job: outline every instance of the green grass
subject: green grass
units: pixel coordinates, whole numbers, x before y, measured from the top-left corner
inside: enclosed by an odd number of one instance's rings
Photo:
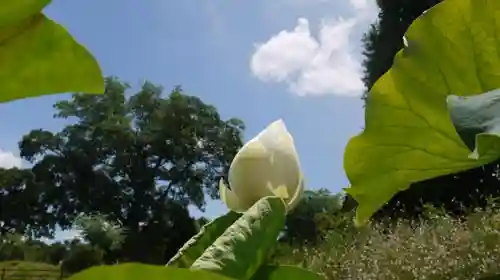
[[[281,263],[300,265],[322,274],[326,279],[347,280],[383,280],[399,279],[403,280],[422,279],[432,280],[461,279],[467,280],[476,279],[500,273],[500,210],[481,210],[473,213],[462,222],[445,215],[433,215],[429,218],[416,223],[401,222],[391,228],[376,224],[359,231],[352,228],[344,229],[330,232],[325,242],[316,246],[304,246],[300,248],[281,248],[281,252],[275,260]]]
[[[0,262],[0,279],[5,280],[59,280],[61,271],[59,266],[55,266],[50,264],[33,262],[19,261],[8,261],[6,262]],[[2,274],[4,278],[2,278]]]

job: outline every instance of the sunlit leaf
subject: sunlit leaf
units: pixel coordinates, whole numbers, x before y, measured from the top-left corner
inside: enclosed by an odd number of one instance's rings
[[[497,159],[500,153],[500,149],[484,151],[478,158],[470,157],[471,151],[462,141],[454,127],[447,109],[447,95],[467,96],[481,94],[500,87],[500,35],[500,1],[492,0],[447,0],[436,5],[416,20],[409,28],[406,35],[407,46],[396,55],[392,68],[375,83],[369,94],[365,115],[366,124],[363,133],[351,139],[346,148],[344,159],[344,166],[351,185],[346,191],[358,201],[356,221],[361,224],[365,223],[370,216],[392,198],[397,192],[407,189],[412,183],[477,167]]]
[[[60,93],[76,91],[90,93],[104,93],[104,82],[100,68],[93,56],[81,45],[60,25],[47,18],[41,11],[51,1],[47,0],[4,0],[0,12],[0,102],[55,93]]]

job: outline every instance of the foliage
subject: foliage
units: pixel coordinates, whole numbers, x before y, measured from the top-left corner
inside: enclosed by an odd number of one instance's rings
[[[22,236],[15,234],[2,234],[0,237],[0,261],[13,260],[20,260],[24,259],[24,254]]]
[[[229,172],[230,190],[221,179],[220,184],[221,198],[232,211],[203,226],[199,233],[188,241],[169,262],[167,266],[209,271],[235,279],[276,279],[287,278],[291,275],[305,279],[317,279],[318,275],[296,267],[284,267],[279,265],[269,266],[266,262],[284,228],[287,213],[296,208],[304,193],[304,182],[294,144],[293,138],[286,128],[283,122],[280,120],[273,123],[244,145],[236,155],[231,164]],[[244,212],[240,217],[239,212]]]
[[[0,79],[1,89],[0,102],[9,101],[22,98],[72,91],[84,91],[90,93],[102,93],[104,89],[104,83],[99,66],[91,54],[68,33],[65,28],[49,19],[41,13],[42,9],[52,1],[49,0],[7,0],[2,2],[2,8],[0,12],[0,60],[3,64],[0,68]]]
[[[209,280],[229,280],[229,278],[206,271],[192,271],[184,269],[140,264],[132,263],[130,264],[126,264],[110,266],[102,266],[94,267],[71,277],[70,280],[84,280],[93,279],[112,280],[145,279],[157,280],[166,279],[186,279]]]
[[[199,98],[185,95],[178,86],[166,97],[162,97],[162,88],[146,82],[137,94],[127,98],[125,94],[128,85],[114,78],[107,78],[105,95],[74,94],[71,100],[61,101],[55,105],[57,112],[56,117],[76,119],[76,123],[67,125],[62,131],[55,133],[43,130],[34,130],[24,136],[20,144],[21,156],[34,164],[30,172],[36,176],[36,186],[41,192],[36,196],[39,206],[49,210],[47,219],[52,231],[57,223],[64,229],[72,227],[73,222],[81,213],[105,215],[110,222],[120,224],[128,230],[121,251],[122,260],[155,263],[165,263],[187,239],[196,233],[196,226],[187,209],[189,203],[203,208],[206,192],[212,197],[217,197],[217,182],[227,171],[230,161],[241,145],[243,123],[236,119],[222,120],[215,108],[202,102]],[[7,212],[4,220],[15,218],[16,213]]]
[[[261,269],[257,271],[257,273],[250,279],[255,280],[265,279],[268,280],[294,279],[322,280],[322,278],[318,275],[312,274],[308,271],[295,266],[274,265],[276,266],[265,266]]]
[[[198,233],[194,236],[180,248],[176,255],[170,259],[167,265],[172,267],[189,268],[203,253],[211,244],[225,232],[227,228],[235,222],[242,215],[231,211],[224,215],[222,215],[210,222],[203,225]]]
[[[366,89],[370,90],[378,79],[391,68],[395,54],[403,47],[403,37],[411,23],[425,11],[437,4],[441,0],[423,0],[419,1],[403,0],[377,0],[379,12],[377,21],[371,25],[369,29],[363,36],[363,45],[364,49],[363,53],[364,59],[363,63],[364,73],[363,81],[365,85]],[[365,101],[369,93],[368,91],[362,96]]]
[[[285,223],[286,207],[281,198],[277,197],[265,197],[258,201],[249,209],[212,243],[191,266],[192,269],[201,269],[215,272],[236,279],[250,279],[262,265],[269,251],[275,243]]]
[[[281,240],[291,243],[317,243],[331,226],[329,218],[335,216],[340,210],[342,206],[342,194],[337,194],[333,195],[326,189],[320,189],[315,191],[309,190],[305,191],[303,197],[295,209],[294,209],[287,215],[284,235]],[[326,217],[328,221],[325,220]]]
[[[105,216],[97,214],[98,215],[81,215],[75,220],[76,229],[80,231],[82,237],[93,246],[97,247],[104,251],[114,250],[120,248],[125,238],[126,229],[121,227],[120,225],[109,222]]]
[[[275,244],[277,238],[285,222],[286,208],[285,202],[279,197],[264,197],[257,202],[233,223],[230,222],[233,216],[239,214],[231,213],[204,226],[200,235],[192,238],[166,268],[136,264],[132,264],[93,268],[74,275],[69,279],[73,280],[89,278],[98,276],[103,280],[113,275],[113,279],[135,279],[139,273],[153,279],[156,277],[173,278],[182,276],[182,279],[198,279],[202,277],[215,277],[210,279],[246,279],[284,279],[294,275],[294,279],[319,279],[318,275],[309,271],[296,267],[270,265],[264,264],[268,252]],[[212,235],[218,231],[217,221],[221,227],[227,226],[226,230],[217,237]],[[183,254],[190,254],[190,258],[184,258]],[[208,239],[216,239],[209,245]],[[191,264],[191,260],[195,258],[200,254],[198,258]]]
[[[104,254],[105,252],[101,249],[95,246],[90,246],[77,242],[72,242],[68,251],[68,255],[67,256],[62,263],[63,270],[69,275],[79,272],[90,267],[103,264]]]
[[[17,232],[29,235],[20,239],[15,236],[1,240],[1,253],[9,252],[8,259],[20,248],[24,259],[63,259],[63,269],[74,274],[70,279],[135,279],[141,277],[152,279],[176,278],[183,279],[320,279],[318,274],[301,268],[266,262],[286,224],[288,239],[298,233],[329,249],[298,250],[303,263],[329,279],[345,278],[350,279],[440,279],[460,276],[468,279],[498,271],[499,240],[498,213],[493,213],[489,219],[456,220],[448,216],[432,216],[418,224],[410,222],[355,230],[337,215],[340,208],[337,197],[319,191],[287,217],[287,213],[296,207],[304,187],[299,165],[291,136],[277,146],[274,141],[285,135],[286,129],[264,141],[263,133],[240,149],[243,123],[236,119],[222,120],[217,111],[197,98],[185,95],[178,86],[164,99],[161,88],[146,82],[138,93],[129,98],[124,94],[129,85],[108,77],[104,96],[73,94],[72,100],[56,103],[57,117],[77,119],[57,134],[42,130],[33,130],[20,141],[21,156],[33,164],[32,169],[4,171],[2,201],[20,212],[7,210],[0,221],[7,226],[4,233]],[[499,27],[495,21],[500,4],[494,1],[446,0],[418,18],[408,29],[404,49],[398,53],[392,68],[371,87],[366,110],[367,123],[364,132],[350,141],[346,149],[345,168],[352,186],[346,191],[359,202],[356,214],[356,222],[361,225],[397,193],[408,188],[412,183],[477,167],[500,157],[496,112],[491,113],[484,105],[496,107],[497,91],[487,92],[498,88],[499,61],[495,31]],[[107,262],[105,255],[119,249],[121,261],[163,263],[206,221],[191,218],[186,207],[190,204],[202,209],[206,194],[217,198],[217,181],[222,182],[221,196],[226,204],[242,216],[231,212],[202,226],[200,231],[179,250],[167,267],[131,263],[123,265],[97,266]],[[68,229],[76,220],[89,244],[73,242],[48,249],[49,245],[33,240],[30,236],[49,236],[57,225]],[[8,32],[36,25],[46,19],[41,15],[32,16],[26,13],[26,22],[11,29],[7,26],[4,40],[11,44],[18,39]],[[229,174],[230,187],[225,187],[221,179],[227,172],[231,158],[238,168],[231,166]],[[394,1],[380,0],[377,4],[387,11],[397,6]],[[35,86],[50,92],[51,75]],[[33,210],[22,210],[21,203],[33,203],[37,205]],[[306,234],[297,229],[309,224],[315,232]],[[125,236],[114,224],[122,225],[128,230]],[[329,234],[325,244],[319,238],[326,230]],[[93,215],[91,219],[80,218],[82,213]],[[18,90],[29,96],[30,88]]]
[[[476,157],[470,156],[471,152],[458,136],[450,118],[446,102],[446,96],[452,94],[461,96],[476,95],[492,90],[500,86],[497,74],[500,64],[496,51],[499,46],[494,33],[500,26],[492,25],[500,2],[490,1],[448,0],[437,5],[416,20],[409,28],[406,35],[407,46],[397,54],[392,67],[371,89],[366,110],[366,128],[362,134],[350,140],[345,151],[344,166],[352,187],[345,190],[359,202],[356,218],[357,223],[365,223],[369,217],[400,191],[408,188],[410,183],[420,181],[477,167],[497,159],[500,154],[500,150],[492,146],[488,136],[479,137],[475,145],[489,148]]]
[[[0,235],[4,235],[11,233],[25,234],[29,236],[39,237],[49,235],[53,221],[52,217],[49,213],[47,205],[39,203],[39,199],[42,189],[34,181],[33,173],[29,170],[25,170],[13,168],[11,169],[0,169],[0,203],[1,207],[0,218]]]
[[[380,209],[374,214],[373,218],[379,220],[403,218],[417,219],[423,212],[425,203],[446,209],[448,213],[458,216],[465,215],[468,209],[473,209],[477,207],[484,207],[487,203],[486,198],[490,196],[500,197],[500,190],[497,186],[499,182],[499,161],[479,167],[449,175],[440,176],[411,184],[410,188],[400,191],[395,195]],[[377,0],[380,9],[377,22],[373,23],[363,39],[365,60],[363,64],[364,72],[364,81],[366,89],[371,89],[375,82],[392,67],[394,56],[403,46],[403,36],[412,22],[425,11],[440,2],[439,0],[405,1]],[[358,205],[350,195],[346,195],[344,204],[347,211]],[[367,91],[363,98],[366,102]]]
[[[330,236],[322,243],[315,246],[307,245],[286,249],[279,255],[275,256],[275,261],[284,264],[301,265],[319,273],[326,279],[382,279],[386,280],[397,279],[455,279],[460,280],[477,279],[500,273],[500,211],[496,205],[491,205],[485,210],[478,210],[467,215],[465,219],[458,219],[446,214],[443,210],[428,208],[420,221],[414,222],[400,220],[395,226],[389,227],[384,223],[376,223],[361,229],[349,229],[331,232]]]

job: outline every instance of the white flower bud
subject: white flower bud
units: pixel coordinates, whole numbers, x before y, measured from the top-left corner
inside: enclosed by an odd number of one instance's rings
[[[299,162],[298,155],[295,148],[293,139],[282,120],[279,120],[274,122],[243,146],[234,158],[229,170],[229,180],[230,190],[221,179],[219,184],[220,194],[221,198],[230,209],[236,212],[244,212],[260,199],[266,196],[278,196],[282,198],[287,205],[288,210],[292,209],[299,201],[302,196],[304,189],[304,184]]]

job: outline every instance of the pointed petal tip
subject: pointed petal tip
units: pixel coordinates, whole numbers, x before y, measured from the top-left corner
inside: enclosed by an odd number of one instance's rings
[[[285,131],[288,131],[285,123],[283,119],[281,118],[273,122],[268,126],[271,127],[275,127]]]

